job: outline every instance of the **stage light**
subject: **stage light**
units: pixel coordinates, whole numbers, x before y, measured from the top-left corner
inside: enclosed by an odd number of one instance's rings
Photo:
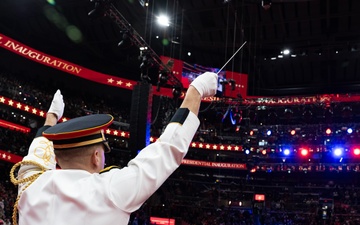
[[[250,154],[250,150],[248,149],[246,149],[245,152],[246,155]]]
[[[254,135],[254,131],[252,129],[249,133],[250,136],[253,136]]]
[[[289,149],[285,149],[284,151],[284,155],[286,155],[286,156],[290,154],[290,150]]]
[[[309,152],[308,149],[302,148],[300,152],[301,155],[303,156],[307,156]]]
[[[90,18],[95,19],[105,16],[106,7],[108,3],[106,1],[102,0],[90,0],[90,2],[95,2],[95,6],[94,9],[89,12],[88,15]]]
[[[149,5],[149,0],[138,0],[138,1],[142,7],[148,7]]]
[[[292,135],[295,135],[296,133],[296,129],[295,131],[294,129],[290,131],[291,136]]]
[[[131,47],[133,44],[131,40],[129,35],[129,31],[122,31],[120,32],[122,35],[122,40],[118,43],[118,47],[124,49]]]
[[[231,88],[232,91],[235,90],[236,81],[234,79],[230,79],[229,81]]]
[[[177,86],[175,86],[172,91],[173,97],[174,99],[178,99],[181,95],[181,87]]]
[[[339,147],[336,147],[334,150],[334,156],[338,157],[342,155],[343,153],[343,148]]]
[[[359,156],[360,154],[360,148],[357,147],[353,149],[353,154],[357,156]]]
[[[150,54],[142,53],[141,54],[139,57],[140,61],[141,61],[140,68],[142,70],[146,70],[153,66],[154,64],[153,60]]]
[[[329,135],[332,133],[332,130],[329,128],[327,128],[325,132],[328,136]]]
[[[161,72],[159,75],[159,81],[161,85],[165,85],[167,83],[169,76],[168,72]]]
[[[168,27],[170,24],[169,19],[168,17],[164,15],[161,15],[157,17],[157,22],[159,25]]]
[[[272,131],[271,130],[267,130],[266,134],[268,135],[266,136],[270,136],[272,133]]]
[[[262,154],[265,155],[266,155],[267,151],[266,150],[262,150]]]
[[[353,130],[352,128],[348,128],[347,131],[348,134],[352,134]]]
[[[284,55],[289,55],[290,54],[290,50],[288,49],[284,49],[283,52]]]
[[[169,76],[168,72],[164,71],[163,71],[161,72],[160,73],[158,79],[157,86],[156,90],[159,91],[160,91],[160,87],[165,85],[167,83]]]

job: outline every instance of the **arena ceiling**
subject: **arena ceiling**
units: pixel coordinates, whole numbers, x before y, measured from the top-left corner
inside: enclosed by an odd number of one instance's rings
[[[95,4],[112,4],[129,24],[158,55],[166,55],[191,63],[220,68],[246,40],[246,45],[230,62],[225,69],[249,74],[249,95],[259,96],[304,95],[327,93],[344,93],[359,92],[360,82],[359,50],[360,44],[360,1],[356,0],[224,0],[164,1],[130,0],[126,1],[112,0],[0,0],[0,33],[40,51],[100,72],[136,80],[139,76],[139,51],[133,47],[124,49],[117,46],[123,36],[122,29],[109,16],[89,17],[88,13],[95,8]],[[44,66],[34,65],[8,51],[0,49],[1,67],[23,72],[34,70],[38,73],[58,73]],[[157,27],[154,17],[164,12],[171,17],[170,26],[165,29]],[[285,49],[291,50],[287,56],[283,54]],[[273,2],[267,10],[265,5],[269,2]],[[149,7],[142,6],[149,1]]]

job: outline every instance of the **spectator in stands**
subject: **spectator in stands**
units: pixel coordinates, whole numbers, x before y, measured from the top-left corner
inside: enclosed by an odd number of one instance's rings
[[[128,224],[130,214],[138,209],[161,185],[178,167],[185,155],[199,125],[198,115],[202,97],[212,96],[216,93],[217,83],[217,74],[208,72],[196,78],[191,84],[182,103],[158,141],[146,147],[122,169],[112,167],[104,169],[105,156],[103,152],[108,152],[110,148],[104,136],[103,129],[111,124],[113,117],[107,114],[98,114],[80,117],[59,124],[55,124],[62,116],[64,109],[63,97],[58,89],[55,94],[46,118],[44,127],[40,128],[29,149],[28,154],[21,162],[14,165],[11,176],[11,181],[15,184],[19,184],[19,194],[14,207],[15,215],[19,209],[19,221],[21,225],[34,224],[40,225],[45,224]],[[13,172],[20,164],[19,177],[15,179]],[[55,156],[61,170],[55,170],[56,166]],[[18,222],[13,220],[14,225]]]

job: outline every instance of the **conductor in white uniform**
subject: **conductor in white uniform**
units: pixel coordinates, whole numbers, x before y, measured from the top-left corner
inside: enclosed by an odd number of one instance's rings
[[[40,128],[29,148],[27,156],[23,158],[22,162],[15,164],[10,175],[13,183],[19,185],[19,193],[14,207],[13,224],[28,225],[78,225],[82,224],[91,225],[127,225],[131,213],[137,210],[163,183],[180,165],[199,126],[198,114],[202,98],[215,95],[217,88],[217,73],[206,72],[198,77],[191,83],[179,108],[158,140],[144,148],[134,159],[130,160],[127,166],[123,168],[112,167],[104,169],[105,153],[111,151],[104,134],[104,129],[111,124],[113,117],[107,114],[96,114],[72,119],[62,123],[56,123],[62,117],[65,105],[60,90],[56,92],[47,114],[44,126]],[[14,170],[20,165],[18,176],[14,176]],[[62,169],[56,168],[57,163]]]

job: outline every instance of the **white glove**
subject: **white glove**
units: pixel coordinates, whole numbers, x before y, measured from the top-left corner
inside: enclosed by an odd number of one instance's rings
[[[216,73],[210,72],[205,72],[197,77],[190,85],[196,88],[196,89],[200,94],[203,97],[210,97],[215,95],[217,90],[218,82],[218,76]]]
[[[48,113],[53,113],[57,116],[57,120],[58,120],[62,117],[64,110],[65,105],[63,99],[63,97],[59,89],[58,89],[54,95],[51,105],[48,111]]]

